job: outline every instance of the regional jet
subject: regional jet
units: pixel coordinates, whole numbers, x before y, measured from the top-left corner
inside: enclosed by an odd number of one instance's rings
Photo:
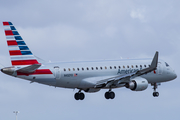
[[[159,93],[157,92],[157,88],[160,83],[169,81],[174,80],[177,76],[173,69],[167,63],[162,60],[158,60],[158,52],[156,52],[153,58],[149,59],[132,59],[110,60],[91,61],[55,62],[42,62],[35,56],[33,54],[20,35],[14,26],[11,22],[3,22],[4,29],[10,56],[12,66],[8,67],[2,67],[1,70],[4,73],[11,76],[16,77],[30,81],[32,83],[34,82],[56,87],[60,87],[74,89],[78,89],[78,92],[73,95],[76,100],[83,100],[85,97],[85,92],[94,93],[92,92],[97,92],[102,89],[107,89],[104,95],[106,99],[115,99],[115,94],[112,89],[123,87],[127,88],[133,91],[142,91],[148,88],[148,83],[152,85],[154,90],[153,95],[154,97],[158,97]]]

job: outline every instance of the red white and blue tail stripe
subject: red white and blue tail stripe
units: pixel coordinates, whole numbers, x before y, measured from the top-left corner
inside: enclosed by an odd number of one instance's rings
[[[3,25],[5,29],[5,33],[6,37],[9,50],[10,58],[11,58],[11,62],[13,66],[26,65],[39,64],[39,63],[30,50],[18,32],[11,22],[3,22]]]

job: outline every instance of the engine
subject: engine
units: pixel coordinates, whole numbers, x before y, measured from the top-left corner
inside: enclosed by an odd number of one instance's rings
[[[134,91],[141,91],[145,90],[148,86],[148,82],[145,78],[139,77],[137,77],[133,79],[132,80],[124,86],[126,86],[126,88],[128,88]]]

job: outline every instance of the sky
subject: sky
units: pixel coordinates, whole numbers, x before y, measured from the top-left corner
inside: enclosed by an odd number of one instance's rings
[[[153,58],[155,51],[159,51],[159,58],[167,62],[176,72],[180,77],[179,63],[180,59],[180,13],[180,1],[176,0],[110,0],[70,0],[66,1],[60,0],[0,0],[0,21],[11,21],[15,26],[28,46],[35,55],[47,61],[77,61],[98,60],[142,58]],[[0,120],[15,120],[15,115],[12,111],[21,111],[18,114],[18,120],[73,120],[94,120],[98,119],[107,120],[111,119],[116,120],[123,119],[130,120],[134,119],[143,120],[163,120],[167,120],[171,119],[176,120],[180,119],[179,110],[180,110],[179,77],[172,81],[163,83],[158,87],[159,97],[155,99],[152,95],[153,90],[150,84],[145,91],[135,92],[125,88],[121,88],[113,90],[116,94],[116,98],[112,100],[105,100],[104,93],[108,90],[102,90],[96,93],[86,93],[86,98],[82,101],[78,101],[74,100],[74,95],[78,90],[60,88],[56,88],[36,83],[30,84],[28,81],[16,78],[0,73]],[[0,63],[6,66],[11,66],[8,50],[2,24],[0,27]]]

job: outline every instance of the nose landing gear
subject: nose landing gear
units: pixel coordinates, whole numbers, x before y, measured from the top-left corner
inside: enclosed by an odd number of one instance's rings
[[[155,87],[153,87],[154,90],[153,95],[154,97],[158,97],[159,96],[159,92],[156,92],[156,90],[158,86],[159,85],[161,84],[154,83],[150,84]]]
[[[153,92],[153,96],[156,97],[160,96],[159,95],[159,92]]]

